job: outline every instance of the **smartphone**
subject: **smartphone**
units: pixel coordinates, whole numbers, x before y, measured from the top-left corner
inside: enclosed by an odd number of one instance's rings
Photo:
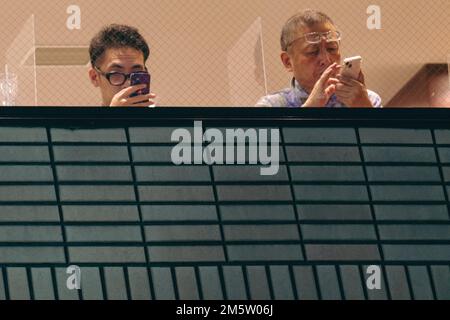
[[[130,76],[130,80],[131,86],[146,84],[146,87],[137,91],[130,95],[130,97],[135,97],[141,95],[145,95],[150,93],[150,85],[151,77],[149,73],[145,72],[140,72],[136,73],[132,73]]]
[[[341,74],[342,75],[346,77],[352,78],[356,80],[360,77],[359,76],[361,69],[362,57],[360,56],[354,56],[356,57],[352,57],[344,59],[343,68]]]

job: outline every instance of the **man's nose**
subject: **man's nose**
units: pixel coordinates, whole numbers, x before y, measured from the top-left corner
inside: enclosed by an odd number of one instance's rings
[[[322,39],[322,41],[320,44],[319,61],[321,65],[323,64],[327,64],[331,63],[331,56],[327,49],[325,39]]]
[[[319,58],[318,56],[321,65],[324,64],[328,64],[331,62],[331,58],[330,54],[327,49],[322,42],[322,45],[320,49]]]
[[[122,86],[122,90],[123,89],[127,88],[131,86],[131,81],[129,77],[128,78]]]

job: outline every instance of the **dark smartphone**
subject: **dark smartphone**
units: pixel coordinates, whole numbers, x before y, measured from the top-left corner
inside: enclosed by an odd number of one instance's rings
[[[150,85],[151,77],[149,73],[143,72],[140,72],[136,73],[132,73],[130,76],[130,80],[131,86],[140,85],[140,84],[144,84],[148,85],[145,88],[141,89],[134,93],[129,96],[131,97],[135,97],[141,95],[145,95],[150,93]]]

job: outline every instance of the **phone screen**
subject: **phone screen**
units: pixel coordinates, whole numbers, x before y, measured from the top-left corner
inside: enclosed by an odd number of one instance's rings
[[[131,86],[140,85],[140,84],[144,84],[148,85],[145,88],[141,89],[134,93],[129,96],[131,97],[135,97],[141,95],[145,95],[150,93],[150,85],[151,77],[149,73],[144,72],[141,72],[137,73],[132,73],[130,76],[130,80]]]

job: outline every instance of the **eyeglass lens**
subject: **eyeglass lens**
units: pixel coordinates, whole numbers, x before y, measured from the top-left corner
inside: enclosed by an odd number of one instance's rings
[[[309,33],[305,35],[307,41],[311,43],[319,43],[324,36],[327,41],[336,41],[340,40],[340,36],[338,32],[332,31],[327,32],[321,33],[317,32]]]

